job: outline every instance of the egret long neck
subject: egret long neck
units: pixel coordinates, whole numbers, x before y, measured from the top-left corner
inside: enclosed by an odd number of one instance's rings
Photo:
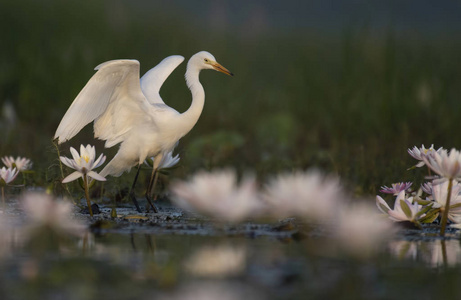
[[[186,81],[187,85],[191,92],[192,96],[192,101],[191,105],[188,110],[183,113],[182,116],[184,126],[185,134],[189,132],[194,126],[197,122],[202,112],[204,104],[205,98],[205,94],[204,89],[199,80],[199,76],[200,70],[188,64],[188,67],[185,76]]]

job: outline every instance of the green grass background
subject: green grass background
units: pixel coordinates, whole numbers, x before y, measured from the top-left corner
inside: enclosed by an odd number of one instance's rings
[[[185,177],[200,169],[235,167],[240,173],[254,172],[263,180],[281,171],[316,168],[339,175],[349,190],[358,195],[373,195],[381,185],[423,176],[423,170],[406,171],[415,162],[406,152],[407,148],[421,144],[461,148],[459,122],[461,114],[461,39],[455,30],[426,33],[425,30],[403,30],[393,25],[392,20],[378,28],[360,20],[348,24],[333,32],[306,27],[258,27],[258,10],[242,1],[236,10],[248,11],[247,18],[230,22],[233,26],[222,25],[219,21],[211,22],[205,6],[213,2],[198,1],[194,10],[161,2],[123,1],[37,1],[23,0],[2,2],[0,12],[0,104],[9,101],[15,107],[18,119],[16,125],[12,127],[1,121],[0,155],[21,155],[33,159],[35,173],[27,178],[30,185],[45,186],[60,178],[51,140],[62,116],[80,90],[94,73],[93,68],[101,62],[119,58],[135,58],[140,61],[142,74],[168,55],[179,54],[187,58],[201,50],[211,51],[222,64],[236,74],[233,78],[209,71],[202,72],[201,79],[206,91],[206,104],[198,124],[180,143],[181,164],[171,173],[171,178]],[[164,102],[180,111],[187,110],[191,97],[183,79],[185,68],[184,62],[167,80],[161,91]],[[68,146],[78,147],[82,143],[96,144],[98,153],[104,152],[110,159],[117,149],[103,149],[103,144],[92,139],[92,127],[88,126],[83,132],[61,148],[64,155],[69,155]],[[110,179],[106,186],[118,189],[129,186],[134,172],[117,179]]]

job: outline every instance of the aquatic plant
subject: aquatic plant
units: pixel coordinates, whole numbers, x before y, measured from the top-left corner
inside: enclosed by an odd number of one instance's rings
[[[17,176],[19,172],[18,169],[9,167],[8,168],[2,167],[0,170],[0,185],[2,193],[2,197],[3,211],[5,212],[6,209],[5,198],[4,188],[12,182]]]
[[[15,168],[20,172],[28,170],[32,168],[32,163],[30,159],[23,157],[17,156],[19,157],[14,158],[13,156],[6,156],[1,158],[2,161],[7,168]]]
[[[146,195],[152,198],[152,194],[155,192],[155,188],[157,181],[159,173],[163,170],[171,168],[178,164],[180,160],[179,154],[173,157],[173,151],[171,151],[164,155],[163,156],[159,164],[157,172],[153,172],[151,176],[151,178],[149,182],[152,182],[153,186],[149,188],[151,192],[151,195]],[[155,157],[151,157],[150,160],[145,160],[145,164],[153,168],[154,164]],[[156,193],[153,199],[155,201],[157,197]]]
[[[448,220],[455,223],[461,222],[461,186],[456,179],[461,179],[461,152],[453,148],[449,151],[441,147],[435,151],[433,144],[427,150],[423,144],[421,148],[415,147],[407,150],[411,156],[419,161],[415,167],[427,166],[429,170],[437,174],[426,178],[432,180],[422,184],[419,193],[413,193],[413,197],[407,199],[399,193],[394,204],[394,210],[391,210],[385,201],[378,195],[376,199],[378,208],[383,212],[389,215],[391,220],[396,221],[409,221],[419,225],[419,223],[432,223],[442,213],[440,235],[444,236]],[[402,193],[411,186],[410,182],[405,183],[393,184],[392,188],[382,187],[381,192],[386,193],[396,192],[400,189]],[[425,200],[420,197],[423,191],[428,195]]]
[[[453,148],[450,152],[444,149],[439,152],[433,152],[429,155],[423,155],[422,157],[425,164],[432,170],[436,173],[442,177],[433,181],[433,190],[434,188],[434,183],[438,184],[448,180],[448,192],[447,194],[445,208],[443,212],[441,223],[441,229],[440,233],[442,236],[444,235],[449,213],[450,203],[451,198],[452,194],[452,188],[454,179],[461,177],[461,153],[457,150]]]
[[[413,197],[405,198],[405,190],[402,190],[397,196],[394,203],[394,207],[395,208],[391,209],[381,196],[376,196],[376,203],[379,210],[384,213],[388,215],[390,219],[396,222],[408,221],[414,223],[416,226],[421,227],[420,223],[420,219],[424,218],[426,213],[431,207],[433,203],[429,203],[425,207],[417,202],[413,200]]]
[[[105,178],[92,170],[102,165],[105,161],[106,157],[102,154],[95,160],[96,156],[95,146],[87,145],[85,148],[82,144],[80,147],[80,154],[72,146],[70,149],[73,159],[61,156],[60,159],[62,163],[71,168],[77,170],[61,180],[63,183],[67,183],[77,179],[82,178],[88,207],[91,216],[93,216],[89,194],[89,182],[88,177],[92,178],[99,181],[106,181]]]
[[[398,183],[394,183],[390,186],[392,187],[382,186],[380,192],[390,194],[392,194],[396,196],[402,191],[406,191],[411,188],[412,182],[400,182]]]
[[[71,216],[73,205],[66,201],[61,201],[55,200],[52,196],[45,193],[33,192],[27,192],[22,195],[20,200],[21,206],[27,217],[26,220],[25,231],[30,233],[38,228],[45,227],[51,229],[56,232],[65,235],[72,234],[70,235],[81,236],[87,227],[77,220],[70,217]]]
[[[416,167],[423,167],[425,164],[423,157],[427,155],[430,155],[435,152],[439,152],[443,150],[443,148],[441,147],[435,151],[433,143],[430,148],[425,148],[424,144],[419,148],[415,146],[411,149],[407,150],[410,155],[414,158],[419,161],[415,166]]]
[[[229,170],[222,170],[211,172],[200,172],[196,174],[188,181],[180,181],[174,182],[170,188],[172,192],[172,201],[181,208],[194,211],[215,217],[219,220],[233,222],[239,222],[246,218],[257,215],[261,211],[263,206],[256,188],[256,183],[253,177],[244,178],[238,185],[235,171]]]
[[[319,221],[324,221],[335,217],[340,205],[345,201],[345,197],[343,193],[338,179],[334,177],[329,177],[324,175],[318,171],[309,171],[305,172],[297,171],[298,172],[281,174],[270,180],[265,186],[264,198],[268,204],[271,214],[279,218],[292,216],[305,217],[312,220]]]

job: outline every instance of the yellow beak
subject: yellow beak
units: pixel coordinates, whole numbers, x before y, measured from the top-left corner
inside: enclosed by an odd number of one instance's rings
[[[211,64],[212,66],[215,70],[223,73],[230,76],[234,76],[233,73],[232,73],[227,69],[220,64],[216,62],[212,62]]]

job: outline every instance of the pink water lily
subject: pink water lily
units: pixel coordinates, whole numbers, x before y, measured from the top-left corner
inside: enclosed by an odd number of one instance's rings
[[[397,183],[393,183],[391,187],[383,186],[381,188],[380,192],[390,194],[392,194],[396,196],[402,191],[406,191],[411,187],[412,183],[413,182],[401,182]]]
[[[95,160],[96,155],[94,146],[88,145],[85,148],[82,144],[80,147],[80,155],[72,146],[70,149],[73,159],[61,156],[60,159],[63,164],[71,168],[77,170],[63,179],[62,183],[67,183],[82,177],[82,179],[85,175],[99,181],[107,181],[104,177],[92,170],[102,165],[105,161],[106,157],[102,154]]]

